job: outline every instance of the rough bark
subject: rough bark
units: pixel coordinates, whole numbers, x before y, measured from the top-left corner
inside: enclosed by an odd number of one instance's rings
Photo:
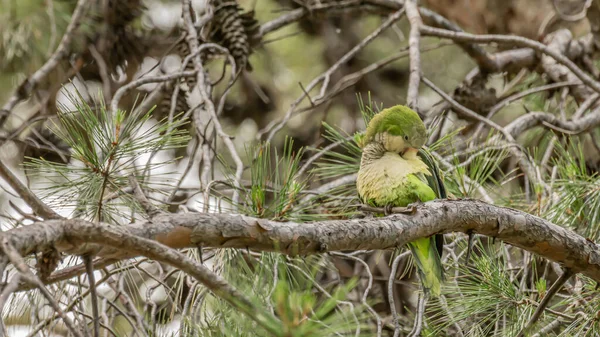
[[[196,213],[158,215],[148,222],[141,222],[126,226],[99,225],[76,219],[49,220],[7,231],[3,233],[23,256],[50,246],[69,254],[93,253],[105,258],[124,258],[139,255],[143,248],[130,252],[115,244],[114,230],[157,241],[172,248],[194,247],[198,245],[217,248],[248,248],[264,251],[276,251],[291,255],[305,255],[336,251],[367,249],[387,249],[403,245],[418,238],[425,237],[438,233],[461,232],[472,232],[496,238],[561,264],[565,267],[600,281],[600,255],[597,245],[575,233],[543,219],[520,211],[496,206],[473,200],[444,200],[418,205],[411,214],[396,214],[381,218],[370,218],[347,220],[333,220],[307,223],[277,222],[240,215]]]

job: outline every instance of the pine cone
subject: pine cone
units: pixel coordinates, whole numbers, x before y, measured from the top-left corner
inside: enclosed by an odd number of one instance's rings
[[[171,107],[171,103],[172,97],[175,92],[174,87],[168,89],[163,98],[159,104],[158,111],[158,115],[154,115],[159,119],[161,119],[169,115]],[[188,93],[181,88],[180,89],[177,96],[175,110],[175,114],[188,111],[190,107],[187,100]]]
[[[216,1],[215,6],[215,11],[212,24],[213,28],[210,35],[210,40],[227,48],[235,60],[238,72],[244,69],[251,70],[248,59],[252,51],[251,46],[256,43],[253,39],[260,26],[254,18],[254,11],[240,13],[242,10],[235,1],[221,2],[223,1]]]

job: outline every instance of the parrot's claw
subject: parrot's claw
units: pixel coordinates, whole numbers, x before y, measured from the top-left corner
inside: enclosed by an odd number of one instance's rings
[[[384,214],[387,216],[391,214],[393,214],[393,205],[389,204],[387,204],[384,208]]]
[[[398,207],[395,212],[398,213],[408,214],[412,215],[416,213],[417,211],[417,207],[419,203],[413,203],[406,207]]]
[[[415,214],[417,210],[417,206],[413,204],[408,205],[410,206],[404,207],[394,207],[393,205],[389,204],[384,207],[383,208],[385,216],[390,215],[395,213],[408,214]]]

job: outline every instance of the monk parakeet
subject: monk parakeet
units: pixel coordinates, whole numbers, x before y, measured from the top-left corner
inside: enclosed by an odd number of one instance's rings
[[[405,207],[412,203],[429,201],[438,198],[446,198],[446,192],[440,177],[438,169],[428,152],[423,147],[428,139],[425,126],[418,114],[406,106],[396,106],[380,111],[368,124],[366,132],[359,141],[363,151],[357,179],[357,188],[362,202],[375,207]],[[415,260],[425,295],[440,296],[443,279],[443,269],[440,258],[443,246],[443,235],[438,235],[419,239],[408,244]]]

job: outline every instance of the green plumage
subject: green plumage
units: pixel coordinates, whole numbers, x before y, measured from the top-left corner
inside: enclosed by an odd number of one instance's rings
[[[415,202],[424,202],[447,196],[436,165],[427,151],[422,149],[427,139],[426,129],[420,117],[412,110],[403,106],[396,106],[382,111],[371,120],[362,141],[363,153],[357,180],[357,189],[362,200],[367,204],[380,207],[391,206],[404,207]],[[444,236],[431,236],[433,237],[419,239],[408,244],[415,260],[424,291],[433,296],[440,296],[443,279],[443,269],[440,259]],[[417,149],[421,149],[418,156]]]

